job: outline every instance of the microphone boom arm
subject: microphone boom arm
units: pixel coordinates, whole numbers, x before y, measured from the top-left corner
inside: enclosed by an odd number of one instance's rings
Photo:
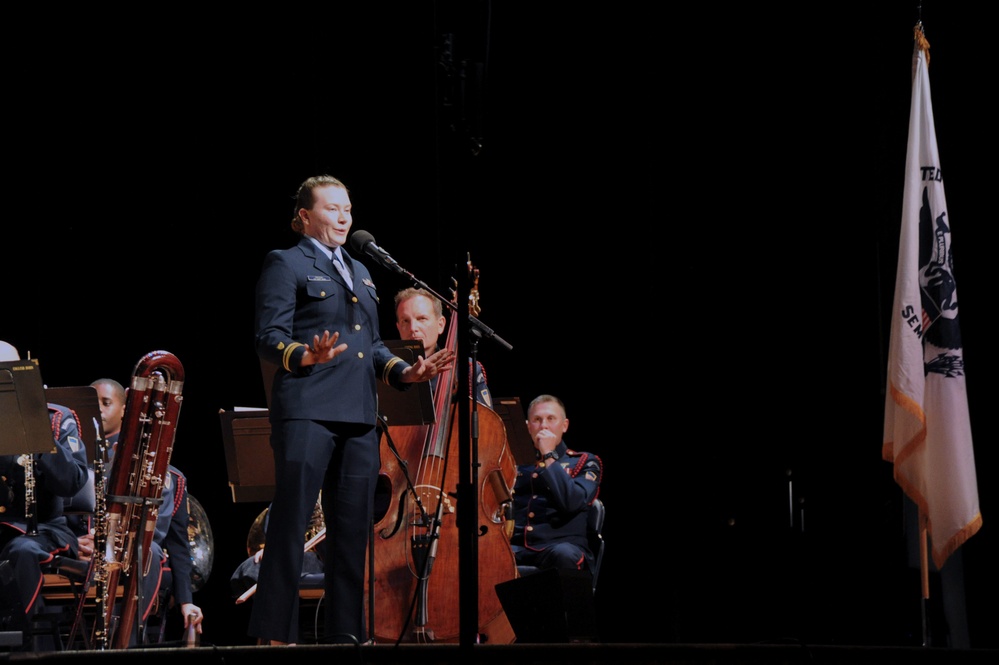
[[[406,270],[385,250],[377,245],[372,234],[363,230],[357,230],[352,234],[350,241],[351,249],[356,252],[366,254],[385,268],[413,280],[414,286],[427,290],[434,295],[446,306],[453,311],[457,312],[457,306],[448,298],[443,297],[423,281],[418,279],[410,272]],[[508,350],[514,348],[473,315],[469,313],[470,330],[472,334],[496,341]]]

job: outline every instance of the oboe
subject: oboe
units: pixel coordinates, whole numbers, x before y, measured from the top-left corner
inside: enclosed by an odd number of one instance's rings
[[[107,565],[105,555],[107,532],[105,477],[105,460],[107,456],[107,440],[101,436],[101,431],[97,419],[93,417],[93,423],[96,433],[95,441],[94,480],[94,544],[86,579],[82,586],[75,619],[67,642],[73,645],[75,637],[82,623],[87,594],[91,584],[95,584],[95,596],[96,616],[93,631],[94,647],[101,650],[107,649],[108,634],[104,609],[109,601],[107,585]]]
[[[38,534],[37,528],[38,526],[35,493],[35,486],[34,465],[35,459],[33,454],[23,454],[18,457],[17,461],[24,469],[25,501],[25,516],[27,524],[27,534],[34,536]]]
[[[107,648],[108,634],[106,621],[109,598],[106,552],[107,546],[107,526],[105,480],[106,439],[98,437],[94,470],[95,504],[93,561],[94,567],[96,613],[94,633],[94,642],[97,649],[103,650]]]

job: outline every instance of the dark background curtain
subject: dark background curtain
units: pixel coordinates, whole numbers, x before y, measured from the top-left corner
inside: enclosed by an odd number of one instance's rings
[[[789,639],[841,644],[920,644],[919,572],[909,564],[902,494],[880,454],[885,362],[901,210],[916,2],[698,8],[483,1],[329,4],[291,12],[253,9],[237,15],[165,7],[144,19],[83,14],[21,21],[26,43],[8,58],[3,304],[0,337],[37,358],[49,386],[85,385],[103,375],[127,383],[137,360],[156,348],[176,353],[186,367],[184,402],[173,459],[211,519],[217,555],[210,580],[196,598],[208,615],[206,642],[245,644],[246,610],[232,607],[227,578],[245,556],[246,533],[265,504],[233,503],[227,479],[218,411],[265,403],[252,330],[254,284],[265,252],[296,241],[288,226],[295,189],[309,175],[331,172],[351,187],[355,229],[367,230],[408,270],[443,293],[469,257],[480,270],[481,319],[514,347],[482,343],[478,350],[495,397],[555,393],[568,403],[568,443],[604,459],[607,551],[597,603],[604,641],[754,642]],[[986,232],[996,218],[986,178],[995,144],[988,52],[991,25],[970,8],[923,2],[936,128],[952,231],[983,526],[962,550],[972,645],[996,647],[994,479],[998,469],[989,383],[997,368],[990,308],[995,284]],[[394,339],[392,294],[411,283],[368,262],[382,297],[382,334]]]

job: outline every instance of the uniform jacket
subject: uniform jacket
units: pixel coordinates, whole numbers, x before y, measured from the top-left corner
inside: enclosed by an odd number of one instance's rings
[[[470,394],[475,396],[478,403],[490,408],[494,407],[493,406],[491,395],[488,385],[484,367],[481,362],[477,361],[474,376],[474,387],[470,386]],[[436,375],[430,381],[431,392],[436,393],[436,387],[440,375]],[[471,358],[469,358],[470,374],[468,383],[472,384],[473,380],[471,369]],[[443,349],[439,343],[434,350],[435,353]]]
[[[36,508],[39,522],[46,522],[63,517],[63,497],[72,497],[85,486],[89,478],[87,468],[86,451],[79,433],[79,420],[73,411],[60,405],[48,404],[49,412],[55,445],[52,452],[35,454],[34,472]],[[18,455],[6,455],[0,457],[0,522],[25,526],[25,469],[18,461]]]
[[[169,556],[168,564],[172,574],[172,583],[175,602],[179,604],[192,602],[193,596],[192,582],[193,556],[190,548],[188,495],[186,476],[170,464],[161,496],[162,500],[156,523],[154,541],[167,551]]]
[[[564,440],[554,450],[560,456],[555,464],[542,469],[534,464],[518,466],[514,489],[514,531],[511,542],[533,550],[541,550],[556,542],[571,542],[589,551],[587,535],[588,507],[598,495],[602,472],[602,462],[595,454],[568,449]]]
[[[377,392],[374,378],[405,390],[409,386],[400,382],[399,377],[408,364],[390,352],[380,337],[378,314],[379,301],[376,287],[366,267],[353,259],[341,247],[344,263],[353,276],[353,292],[349,289],[331,262],[304,234],[297,245],[288,249],[271,251],[266,255],[256,291],[255,349],[261,359],[277,367],[271,388],[270,420],[303,419],[360,423],[375,425],[377,416]],[[306,344],[312,344],[315,335],[322,336],[325,330],[341,333],[337,343],[347,343],[348,349],[328,363],[300,367]],[[328,395],[330,399],[316,400],[315,395]]]
[[[176,467],[169,465],[164,478],[152,541],[152,551],[144,556],[153,556],[157,562],[151,568],[143,592],[147,603],[145,615],[155,608],[155,600],[163,579],[165,570],[169,569],[173,600],[177,605],[193,602],[192,578],[194,565],[188,527],[190,519],[186,476]],[[109,450],[109,468],[113,465],[114,456],[117,449],[117,434]]]
[[[39,524],[45,523],[65,531],[65,538],[75,556],[76,540],[68,526],[63,510],[64,498],[73,496],[85,486],[89,478],[87,467],[87,454],[80,433],[80,422],[74,411],[66,407],[50,403],[48,407],[55,445],[52,452],[35,454],[34,481],[35,512]],[[26,506],[25,468],[18,462],[18,455],[0,455],[0,523],[23,533],[27,531]]]

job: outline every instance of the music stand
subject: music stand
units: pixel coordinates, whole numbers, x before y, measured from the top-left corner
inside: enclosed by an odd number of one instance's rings
[[[273,454],[270,444],[271,429],[268,417],[270,412],[266,409],[253,410],[220,411],[228,477],[234,503],[245,502],[270,502],[274,494],[274,471]]]
[[[494,398],[493,409],[501,418],[505,425],[509,447],[518,465],[535,464],[537,460],[536,451],[527,426],[525,414],[519,397],[510,397],[508,398]]]
[[[549,568],[496,584],[494,588],[519,643],[554,643],[595,641],[597,635],[591,572]]]
[[[0,362],[0,455],[15,455],[53,452],[55,447],[45,394],[37,359]]]
[[[79,433],[89,461],[95,465],[97,460],[97,439],[104,439],[104,434],[97,391],[93,386],[45,388],[44,391],[47,402],[67,407],[75,412],[80,421],[81,429]],[[96,510],[95,473],[94,468],[90,468],[88,483],[72,497],[65,499],[63,509],[65,513],[92,513]]]
[[[83,441],[87,452],[88,460],[93,461],[97,459],[96,450],[97,438],[104,439],[104,434],[98,395],[95,387],[90,386],[44,388],[44,394],[47,402],[61,405],[73,410],[79,418],[82,428],[80,435]]]
[[[408,390],[399,390],[383,382],[378,382],[378,410],[388,426],[404,426],[433,424],[436,420],[432,394],[429,380],[416,384],[412,384]],[[389,340],[384,342],[387,348],[395,355],[412,365],[416,363],[418,355],[426,354],[421,340]]]

